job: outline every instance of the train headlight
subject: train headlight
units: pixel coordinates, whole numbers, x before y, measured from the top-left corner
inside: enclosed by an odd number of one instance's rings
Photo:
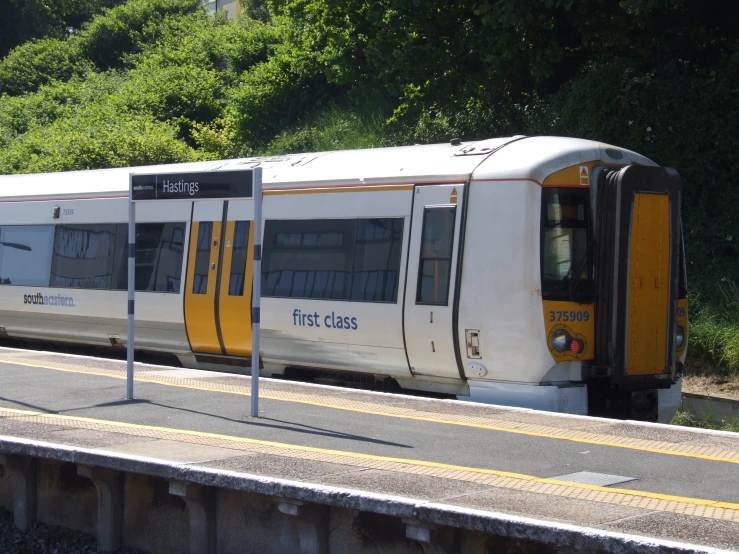
[[[676,346],[678,349],[682,347],[684,343],[685,339],[685,331],[683,327],[679,325],[678,324],[675,336]]]
[[[556,351],[560,353],[565,352],[567,348],[567,342],[569,337],[568,333],[564,330],[560,329],[555,332],[552,336],[552,348]]]

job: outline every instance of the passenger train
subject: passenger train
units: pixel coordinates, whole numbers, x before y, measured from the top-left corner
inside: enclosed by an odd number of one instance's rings
[[[316,370],[393,381],[402,388],[456,395],[459,399],[562,412],[668,421],[679,405],[681,368],[686,356],[687,300],[681,225],[679,175],[630,150],[590,141],[569,138],[516,136],[471,142],[317,153],[156,166],[0,177],[0,337],[119,348],[126,344],[129,175],[135,173],[218,171],[262,167],[264,180],[260,356],[263,376],[277,376],[293,370]],[[247,372],[251,356],[254,201],[209,199],[137,205],[136,246],[136,349],[174,354],[185,367]]]

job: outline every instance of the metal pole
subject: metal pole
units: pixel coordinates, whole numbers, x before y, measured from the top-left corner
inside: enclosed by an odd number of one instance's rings
[[[128,234],[128,309],[127,332],[127,369],[126,400],[133,400],[134,396],[134,306],[135,284],[135,204],[132,198],[133,188],[131,175],[129,175],[129,211]]]
[[[262,248],[262,168],[255,168],[253,178],[254,218],[253,223],[254,231],[253,298],[252,305],[253,309],[252,318],[252,344],[251,367],[251,417],[258,417],[259,372],[260,320],[261,270]]]

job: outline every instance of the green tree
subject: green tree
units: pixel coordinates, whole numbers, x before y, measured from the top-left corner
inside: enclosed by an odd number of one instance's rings
[[[68,34],[67,27],[77,30],[87,21],[95,15],[126,0],[56,0],[52,1],[38,0],[3,0],[0,4],[0,58],[4,57],[13,48],[30,39],[46,37],[60,38]]]

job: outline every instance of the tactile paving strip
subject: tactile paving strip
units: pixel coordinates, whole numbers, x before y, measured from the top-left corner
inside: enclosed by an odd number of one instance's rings
[[[224,448],[253,453],[287,457],[371,469],[419,475],[470,482],[488,486],[638,508],[734,522],[739,522],[739,504],[700,499],[686,498],[641,491],[608,488],[591,485],[571,483],[532,476],[494,470],[450,465],[426,461],[384,457],[350,452],[339,451],[186,430],[144,426],[133,424],[10,409],[0,408],[0,417],[15,421],[131,435],[143,438],[159,439]]]
[[[381,396],[376,400],[360,400],[343,398],[335,394],[322,393],[319,389],[311,389],[311,393],[300,393],[288,390],[280,390],[279,385],[270,387],[265,383],[261,387],[260,398],[298,403],[388,417],[392,417],[479,428],[497,431],[615,447],[739,464],[739,451],[722,447],[700,445],[606,434],[574,428],[562,427],[482,416],[415,409],[383,402]],[[125,361],[90,359],[94,365],[82,363],[83,358],[77,358],[25,351],[16,352],[1,350],[0,362],[122,379],[126,378]],[[196,379],[173,376],[151,372],[162,369],[154,366],[141,366],[137,365],[136,382],[158,384],[206,391],[249,396],[250,387],[215,382],[209,378]]]

